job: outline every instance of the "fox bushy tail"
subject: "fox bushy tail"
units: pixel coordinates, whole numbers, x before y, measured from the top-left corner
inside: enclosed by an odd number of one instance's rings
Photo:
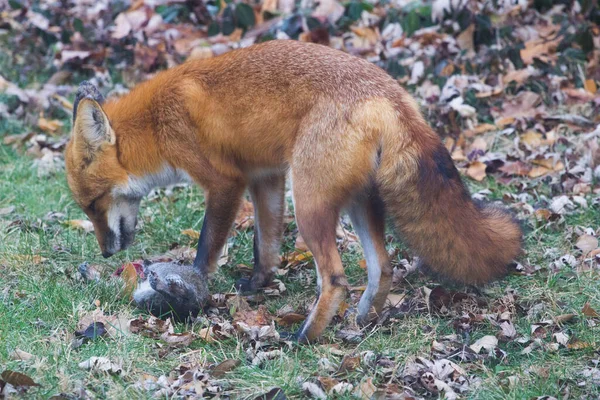
[[[500,277],[506,273],[508,264],[520,253],[522,234],[518,223],[502,208],[477,203],[472,200],[448,152],[437,135],[426,122],[413,104],[400,102],[397,107],[399,118],[399,128],[384,135],[379,167],[376,176],[378,187],[385,204],[386,212],[403,240],[421,259],[425,267],[450,280],[468,284],[483,284]]]

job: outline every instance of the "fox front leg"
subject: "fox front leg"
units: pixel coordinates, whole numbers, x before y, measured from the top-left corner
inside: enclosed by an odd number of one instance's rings
[[[195,269],[206,276],[215,272],[217,268],[217,261],[225,244],[230,231],[240,206],[243,193],[245,189],[245,184],[237,180],[233,181],[225,180],[207,189],[206,210],[198,244],[197,254],[193,265]]]

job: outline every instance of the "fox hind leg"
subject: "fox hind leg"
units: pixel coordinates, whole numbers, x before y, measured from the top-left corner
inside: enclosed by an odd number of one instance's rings
[[[359,302],[358,309],[358,323],[364,324],[374,319],[381,313],[391,286],[392,271],[385,245],[385,221],[384,204],[375,189],[362,194],[355,199],[348,208],[348,213],[351,219],[353,226],[359,237],[367,265],[368,282],[367,287]]]
[[[297,207],[296,212],[296,217],[299,231],[313,255],[317,269],[318,281],[318,295],[317,300],[305,322],[296,334],[298,340],[302,342],[310,342],[317,338],[327,326],[337,311],[346,294],[347,281],[337,247],[335,231],[339,216],[338,210],[324,207],[310,208],[303,199],[295,194]]]

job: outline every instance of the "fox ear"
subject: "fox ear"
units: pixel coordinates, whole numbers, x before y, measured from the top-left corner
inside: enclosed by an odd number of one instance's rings
[[[95,100],[88,98],[82,98],[78,103],[75,112],[73,128],[73,136],[76,142],[80,144],[81,148],[87,152],[91,156],[100,149],[103,144],[107,143],[113,146],[116,142],[116,138],[114,132],[111,127],[108,118],[100,105]]]
[[[73,108],[73,136],[76,142],[80,143],[80,148],[86,152],[90,158],[105,143],[114,144],[116,140],[114,133],[110,126],[108,118],[104,112],[101,105],[105,100],[97,88],[89,82],[85,81],[79,85],[76,95]]]

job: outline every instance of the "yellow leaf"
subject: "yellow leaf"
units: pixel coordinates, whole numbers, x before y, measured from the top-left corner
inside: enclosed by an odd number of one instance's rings
[[[65,221],[65,224],[71,227],[82,230],[87,233],[90,233],[94,231],[94,227],[91,221],[87,220],[67,220],[69,221]]]
[[[587,79],[584,84],[585,89],[589,92],[593,94],[595,94],[597,91],[597,87],[596,82],[592,79]]]
[[[486,124],[481,124],[470,130],[464,132],[465,137],[470,137],[484,133],[490,131],[497,129],[496,125],[492,124]]]
[[[135,267],[132,263],[127,263],[124,267],[122,272],[120,276],[125,283],[124,294],[129,297],[134,292],[137,287],[138,277]]]
[[[184,229],[186,230],[182,230],[181,233],[182,235],[186,235],[193,239],[199,239],[200,235],[200,232],[192,229]]]
[[[529,177],[534,178],[542,176],[550,172],[551,172],[551,170],[547,168],[540,166],[536,166],[538,167],[534,167],[528,172]]]
[[[530,147],[538,147],[541,145],[543,136],[539,133],[534,131],[529,130],[525,134],[521,135],[521,142],[525,144]]]
[[[502,117],[495,121],[495,124],[501,128],[510,125],[515,122],[515,118],[513,117]]]
[[[60,121],[55,119],[53,120],[48,120],[44,117],[40,117],[38,121],[38,127],[43,131],[47,133],[53,134],[57,132],[63,125],[64,124]]]

